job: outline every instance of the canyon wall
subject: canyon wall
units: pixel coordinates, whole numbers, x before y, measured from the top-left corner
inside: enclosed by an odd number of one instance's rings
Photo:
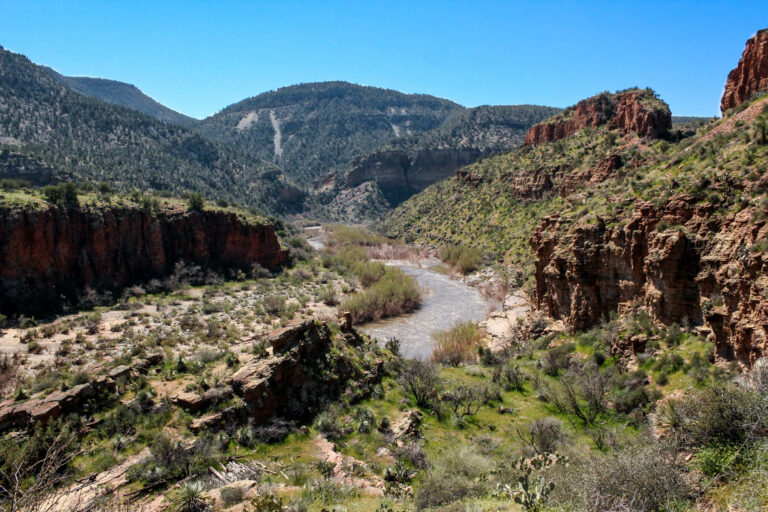
[[[721,101],[721,111],[723,112],[753,98],[760,92],[768,92],[768,30],[762,30],[747,41],[745,50],[736,68],[729,73]]]
[[[573,329],[585,329],[607,319],[612,311],[622,312],[641,305],[653,320],[669,325],[675,322],[685,326],[699,327],[714,339],[718,356],[727,359],[737,359],[747,366],[768,353],[768,263],[761,252],[751,249],[768,235],[768,226],[765,221],[753,222],[754,209],[750,208],[722,217],[712,215],[711,206],[699,204],[690,196],[678,195],[661,208],[640,201],[626,225],[608,226],[600,219],[594,224],[581,224],[567,230],[558,216],[545,217],[530,241],[535,252],[536,306]]]
[[[0,208],[0,313],[39,313],[54,310],[67,301],[74,301],[88,288],[101,292],[107,290],[114,292],[132,284],[169,275],[177,262],[182,261],[218,270],[228,268],[248,270],[255,262],[269,268],[277,266],[286,258],[272,226],[246,222],[233,213],[218,211],[190,212],[168,209],[155,212],[145,209],[118,206],[99,210],[71,209],[51,207],[40,209]]]
[[[483,155],[480,150],[473,148],[465,149],[435,149],[411,151],[403,151],[395,150],[378,152],[356,158],[346,178],[346,186],[351,189],[369,181],[377,183],[384,196],[392,205],[396,205],[413,195],[424,190],[431,184],[451,176],[460,168],[476,161]]]
[[[639,90],[613,94],[605,93],[583,100],[556,116],[530,128],[525,137],[525,144],[534,145],[550,142],[568,137],[585,128],[592,128],[606,124],[612,129],[620,129],[624,134],[635,133],[641,137],[659,137],[671,127],[671,114],[666,104],[659,100],[648,90]]]

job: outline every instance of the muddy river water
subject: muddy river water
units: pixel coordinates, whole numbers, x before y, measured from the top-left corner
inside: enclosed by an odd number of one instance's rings
[[[401,353],[408,358],[429,358],[432,352],[431,332],[447,329],[460,321],[482,321],[488,311],[489,304],[476,289],[441,273],[435,269],[438,262],[433,259],[422,261],[418,264],[395,262],[385,262],[396,266],[417,280],[422,292],[422,300],[421,307],[413,313],[359,326],[360,330],[379,340],[382,344],[390,338],[397,338],[401,343]],[[319,231],[309,231],[308,243],[317,250],[324,248],[324,234]]]

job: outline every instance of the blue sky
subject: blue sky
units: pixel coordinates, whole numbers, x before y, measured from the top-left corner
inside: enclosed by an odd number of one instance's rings
[[[768,1],[566,2],[372,1],[340,2],[281,1],[263,2],[225,1],[70,1],[0,0],[0,45],[68,75],[98,76],[133,83],[163,104],[194,117],[204,117],[246,97],[294,83],[339,80],[445,97],[464,105],[533,103],[565,107],[600,91],[639,86],[653,87],[670,105],[674,115],[719,115],[719,99],[728,72],[737,64],[746,40],[758,29],[768,27]]]

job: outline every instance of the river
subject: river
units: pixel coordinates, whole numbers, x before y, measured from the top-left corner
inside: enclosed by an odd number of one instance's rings
[[[436,330],[446,330],[461,321],[482,321],[488,312],[489,304],[476,289],[460,281],[451,278],[436,270],[437,261],[433,259],[420,261],[420,265],[398,262],[385,262],[396,266],[417,280],[422,292],[422,302],[420,308],[411,314],[390,318],[378,322],[359,325],[358,329],[383,343],[390,338],[397,338],[401,343],[401,354],[407,358],[428,359],[432,352],[431,333]],[[324,248],[325,234],[319,229],[308,228],[308,243],[317,250]]]

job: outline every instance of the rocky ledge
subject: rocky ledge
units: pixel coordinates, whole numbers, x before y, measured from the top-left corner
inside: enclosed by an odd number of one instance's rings
[[[187,212],[182,210],[167,209],[155,212],[148,209],[118,206],[98,210],[50,207],[42,209],[22,209],[0,208],[0,296],[0,313],[38,314],[56,310],[64,301],[75,302],[87,289],[116,292],[129,285],[172,274],[175,264],[181,261],[218,270],[233,268],[248,270],[255,263],[270,268],[277,266],[287,257],[281,248],[273,226],[245,221],[236,214],[224,211]]]
[[[729,73],[721,101],[721,111],[724,113],[729,109],[737,106],[744,102],[752,99],[761,92],[768,92],[768,29],[764,29],[748,40],[742,56],[736,68]]]
[[[530,128],[525,137],[525,145],[536,145],[554,141],[568,137],[585,128],[593,128],[606,124],[610,129],[619,129],[625,134],[634,133],[641,137],[656,138],[665,133],[671,126],[671,113],[666,103],[661,100],[649,89],[637,89],[611,94],[605,93],[583,100],[554,117]]]

